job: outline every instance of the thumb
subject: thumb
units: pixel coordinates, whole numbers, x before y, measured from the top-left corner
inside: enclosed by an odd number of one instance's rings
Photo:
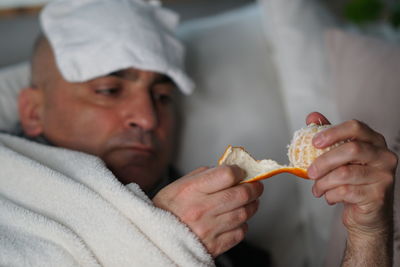
[[[319,124],[317,125],[322,125],[331,124],[327,118],[325,116],[318,112],[313,112],[309,114],[306,119],[306,124],[308,125],[312,123]]]

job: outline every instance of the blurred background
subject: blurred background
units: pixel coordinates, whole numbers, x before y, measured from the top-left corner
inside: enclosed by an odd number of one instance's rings
[[[0,31],[1,35],[0,48],[0,67],[2,67],[26,60],[29,56],[31,47],[35,37],[39,29],[37,15],[43,5],[52,0],[0,0]],[[397,27],[400,25],[400,2],[397,0],[319,0],[328,5],[331,11],[335,13],[336,17],[359,24],[374,22],[383,19],[390,21],[391,24]],[[176,11],[181,15],[181,20],[186,21],[216,14],[243,6],[257,1],[255,0],[163,0],[163,5]]]

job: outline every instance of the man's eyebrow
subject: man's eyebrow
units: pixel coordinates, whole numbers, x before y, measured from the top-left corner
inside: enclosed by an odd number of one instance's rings
[[[154,83],[170,83],[175,84],[175,83],[170,76],[163,74],[158,74],[154,80]],[[105,76],[113,76],[117,77],[122,78],[126,76],[126,73],[122,70],[118,71],[117,71],[110,73],[107,75]]]
[[[106,76],[110,76],[123,77],[123,73],[124,75],[123,71],[117,71],[110,73]]]
[[[171,83],[175,84],[175,83],[169,76],[165,75],[159,75],[155,80],[156,83]]]

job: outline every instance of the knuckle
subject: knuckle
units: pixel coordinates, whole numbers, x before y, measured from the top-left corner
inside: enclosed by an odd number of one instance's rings
[[[330,180],[331,180],[330,178],[326,178],[324,179],[320,179],[315,181],[313,186],[316,193],[318,193],[322,195],[324,193],[331,182]]]
[[[376,133],[376,134],[378,141],[384,144],[386,144],[386,139],[385,138],[381,133],[377,132]]]
[[[182,221],[188,224],[199,221],[204,215],[205,211],[205,210],[202,206],[198,205],[199,206],[192,206],[184,211],[180,217]]]
[[[235,200],[236,196],[235,192],[233,191],[235,190],[229,189],[231,190],[226,190],[222,192],[222,194],[221,199],[222,203],[227,203],[232,201]]]
[[[328,191],[325,195],[325,199],[328,205],[332,205],[333,203],[333,201],[331,199],[331,193],[330,195]]]
[[[361,153],[362,153],[362,147],[360,143],[356,142],[349,142],[347,146],[348,146],[348,152],[350,155],[355,156]]]
[[[230,183],[233,183],[235,180],[234,172],[231,166],[225,165],[220,167],[219,167],[217,171],[218,171],[218,174],[221,178]]]
[[[237,214],[237,218],[239,222],[243,222],[248,220],[249,216],[249,213],[247,209],[243,207],[239,209]]]
[[[240,186],[242,187],[238,187],[237,192],[237,199],[243,203],[248,203],[251,199],[251,193],[250,189],[246,186]]]
[[[348,194],[350,198],[355,200],[358,199],[362,198],[362,197],[364,194],[364,192],[360,186],[347,186],[347,190],[346,194]]]
[[[325,199],[326,201],[329,205],[333,205],[343,200],[344,196],[347,194],[349,194],[349,189],[347,185],[342,185],[333,190],[327,191],[325,195]]]
[[[339,187],[338,188],[337,193],[341,196],[345,196],[347,194],[354,193],[354,188],[352,188],[348,185],[343,185]]]
[[[361,121],[354,119],[349,121],[349,124],[353,132],[358,133],[364,128],[364,123],[361,122]]]
[[[193,188],[192,183],[188,182],[184,182],[184,183],[179,184],[176,186],[174,191],[170,192],[168,192],[169,197],[171,198],[170,201],[176,203],[180,201],[178,200],[184,199],[192,194]]]
[[[346,180],[351,174],[351,170],[349,166],[340,166],[339,168],[338,166],[337,172],[336,170],[337,174],[337,175],[340,180]]]
[[[386,161],[391,166],[397,166],[398,162],[398,158],[397,154],[394,154],[396,153],[390,151],[386,151],[384,155],[384,157]]]
[[[386,195],[384,190],[377,190],[375,194],[375,203],[380,206],[383,206],[386,198]]]
[[[178,189],[178,193],[179,195],[183,195],[183,196],[192,194],[192,189],[193,191],[194,184],[190,182],[188,182],[180,184],[179,188]]]
[[[238,231],[237,230],[233,236],[232,242],[233,244],[237,244],[242,241],[245,237],[246,233],[247,232],[246,227],[240,227]]]
[[[316,192],[324,192],[327,184],[328,183],[327,179],[321,179],[314,182],[314,187]]]
[[[211,232],[209,228],[208,228],[203,224],[199,224],[192,228],[192,230],[200,239],[201,240],[205,240],[209,237]],[[213,250],[215,250],[214,248]]]
[[[382,180],[386,186],[389,186],[393,184],[394,182],[394,175],[392,173],[388,172],[382,172],[380,175],[381,182]]]
[[[399,161],[399,157],[396,153],[392,152],[391,153],[392,161],[393,165],[394,165],[398,166],[397,165]]]
[[[259,197],[263,194],[264,190],[264,185],[260,182],[254,182],[250,184],[255,189],[255,193],[257,197]]]
[[[370,170],[364,166],[357,166],[355,167],[358,173],[358,176],[361,177],[368,177],[370,174]]]

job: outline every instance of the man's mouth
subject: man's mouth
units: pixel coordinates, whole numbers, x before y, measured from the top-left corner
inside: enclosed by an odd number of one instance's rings
[[[153,162],[154,162],[157,157],[155,149],[153,147],[138,145],[124,145],[122,146],[114,147],[107,155],[107,163],[114,166],[112,167],[129,165],[134,166],[147,166]]]

